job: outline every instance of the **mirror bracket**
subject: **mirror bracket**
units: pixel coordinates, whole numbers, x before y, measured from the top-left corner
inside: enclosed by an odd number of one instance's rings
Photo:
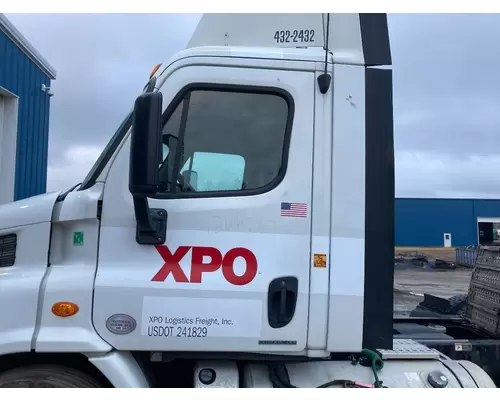
[[[167,212],[163,209],[153,209],[149,208],[147,197],[143,196],[139,197],[134,195],[133,201],[137,225],[136,226],[136,243],[143,245],[157,245],[164,244],[166,240]]]

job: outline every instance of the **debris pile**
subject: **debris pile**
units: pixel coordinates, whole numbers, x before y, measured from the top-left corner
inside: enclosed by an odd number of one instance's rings
[[[429,268],[442,270],[445,269],[456,269],[456,263],[451,263],[441,259],[430,259],[424,254],[419,253],[416,251],[409,252],[399,253],[395,255],[394,264],[395,268],[413,268],[417,267],[424,268]]]

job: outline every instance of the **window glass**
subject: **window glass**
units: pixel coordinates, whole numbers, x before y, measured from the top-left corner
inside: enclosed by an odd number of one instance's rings
[[[282,165],[282,158],[289,110],[287,100],[276,94],[201,90],[192,90],[184,98],[164,125],[163,132],[163,161],[160,172],[161,188],[166,191],[188,191],[205,192],[238,191],[259,189],[268,185],[278,178]],[[180,153],[179,166],[174,166],[178,145]],[[176,185],[168,186],[176,174]]]
[[[181,173],[186,181],[192,186],[195,191],[230,191],[243,189],[243,183],[245,167],[245,160],[240,155],[214,153],[195,152],[192,158],[190,157],[181,169]]]

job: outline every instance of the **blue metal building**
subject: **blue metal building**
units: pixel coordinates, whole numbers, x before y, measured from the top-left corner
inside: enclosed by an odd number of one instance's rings
[[[500,200],[458,199],[397,198],[395,202],[395,238],[396,246],[423,247],[441,247],[445,246],[456,247],[472,245],[479,245],[481,225],[488,224],[500,223]]]
[[[4,15],[0,13],[0,204],[46,192],[48,145],[50,90],[50,83],[56,76],[56,72],[10,22]]]

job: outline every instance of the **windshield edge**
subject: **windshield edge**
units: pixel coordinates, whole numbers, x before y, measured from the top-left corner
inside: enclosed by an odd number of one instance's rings
[[[78,190],[79,191],[85,190],[93,186],[109,161],[126,134],[131,127],[132,123],[133,110],[131,110],[122,122],[120,126],[108,143],[86,176]],[[152,76],[143,89],[143,93],[154,92],[157,80],[157,76]]]
[[[78,191],[85,190],[93,186],[117,148],[130,128],[132,123],[132,118],[133,112],[129,112],[118,129],[112,137],[96,161],[83,181]]]

